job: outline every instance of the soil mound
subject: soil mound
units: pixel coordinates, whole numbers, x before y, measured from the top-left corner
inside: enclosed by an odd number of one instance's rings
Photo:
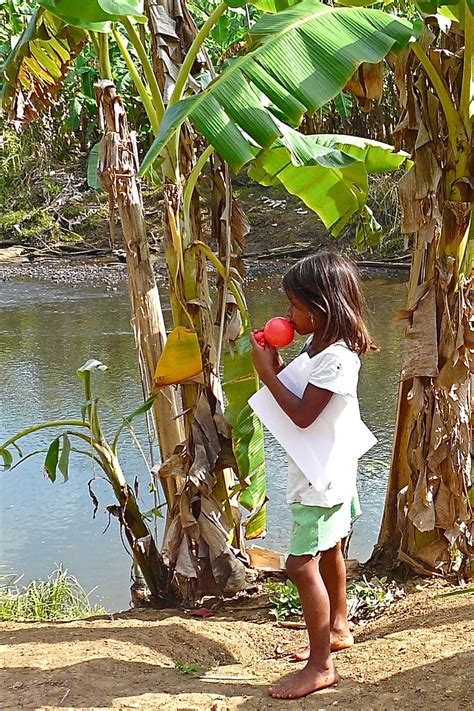
[[[166,611],[135,610],[105,617],[60,624],[32,623],[3,623],[0,627],[2,709],[122,709],[213,710],[298,708],[323,710],[333,706],[343,709],[404,709],[456,711],[471,708],[474,677],[473,650],[473,594],[466,594],[440,599],[434,596],[440,589],[425,583],[391,608],[383,618],[355,629],[356,645],[335,655],[341,681],[337,686],[297,701],[285,702],[267,697],[267,685],[296,669],[288,660],[289,652],[305,642],[305,631],[281,628],[269,618],[266,600],[241,606],[230,606],[209,619],[196,619],[185,613]]]

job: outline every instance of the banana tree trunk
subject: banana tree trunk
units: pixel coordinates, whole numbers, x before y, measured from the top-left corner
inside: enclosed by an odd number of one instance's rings
[[[105,441],[104,441],[94,447],[100,459],[101,465],[113,489],[119,505],[108,507],[109,513],[118,517],[133,555],[134,561],[138,566],[151,594],[154,605],[162,607],[171,605],[172,595],[170,591],[168,569],[156,546],[155,541],[142,516],[135,496],[125,478],[117,458],[112,450]]]
[[[194,187],[194,171],[199,155],[192,131],[184,128],[175,155],[169,155],[162,165],[164,216],[163,237],[169,280],[169,292],[174,326],[184,326],[196,332],[200,343],[203,365],[203,382],[181,385],[182,406],[185,413],[186,446],[180,455],[169,458],[160,471],[160,479],[166,482],[178,466],[184,471],[186,480],[170,505],[171,523],[163,544],[163,553],[173,573],[183,599],[189,602],[206,593],[235,593],[246,586],[245,566],[239,550],[228,545],[232,538],[234,545],[239,542],[240,512],[228,496],[234,481],[226,467],[233,462],[230,428],[222,416],[223,400],[219,377],[206,258],[195,245],[204,241],[202,229],[200,198]],[[164,0],[148,0],[145,4],[152,36],[152,61],[156,77],[166,105],[174,89],[176,77],[184,57],[198,31],[183,2]],[[198,61],[206,61],[205,54],[199,54]],[[191,186],[186,194],[188,182]],[[190,76],[191,87],[194,81]]]
[[[446,575],[455,571],[471,575],[473,518],[471,502],[471,350],[473,341],[472,264],[473,244],[472,187],[472,125],[463,112],[463,72],[468,71],[472,81],[472,66],[461,58],[458,35],[448,35],[443,42],[444,54],[432,48],[402,55],[396,73],[404,104],[399,130],[413,152],[414,165],[400,185],[402,209],[402,231],[413,238],[413,255],[408,292],[407,308],[397,315],[406,324],[405,343],[392,462],[383,518],[375,557],[384,557],[397,564],[405,564],[417,573]],[[456,66],[448,66],[451,55]]]
[[[154,370],[166,340],[166,334],[159,295],[150,259],[141,195],[136,177],[138,162],[135,140],[128,130],[126,116],[121,99],[117,96],[114,84],[108,80],[102,80],[95,87],[102,127],[107,129],[101,144],[99,164],[99,174],[112,206],[117,206],[121,220],[126,257],[129,292],[132,310],[132,322],[137,350],[146,393],[151,393]],[[168,458],[184,438],[184,431],[180,419],[177,398],[173,389],[168,387],[163,389],[153,403],[157,434],[162,460]],[[172,501],[177,481],[164,482],[164,491],[167,502]]]

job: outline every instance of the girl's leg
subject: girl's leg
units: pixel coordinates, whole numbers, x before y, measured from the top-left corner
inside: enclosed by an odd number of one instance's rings
[[[341,542],[333,548],[323,553],[320,565],[321,574],[325,583],[330,600],[330,624],[332,644],[339,645],[350,646],[353,642],[353,638],[350,632],[347,616],[346,583],[346,568],[343,556]]]
[[[272,697],[285,699],[298,698],[337,683],[339,677],[332,661],[330,647],[330,609],[328,593],[319,570],[319,557],[289,555],[286,565],[287,574],[295,584],[299,593],[310,642],[310,649],[307,663],[304,668],[269,689],[269,693]]]
[[[331,651],[339,651],[353,645],[354,640],[349,628],[347,617],[346,598],[346,570],[342,550],[343,540],[333,548],[321,553],[319,568],[321,575],[328,593],[330,604],[330,639]],[[304,661],[309,658],[310,650],[309,646],[296,650],[291,657],[295,661]]]

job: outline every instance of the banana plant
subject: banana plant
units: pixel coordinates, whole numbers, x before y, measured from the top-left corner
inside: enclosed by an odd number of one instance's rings
[[[33,433],[53,428],[60,431],[49,444],[44,461],[44,471],[53,484],[60,474],[66,482],[69,478],[71,456],[79,455],[87,457],[102,470],[113,491],[119,506],[113,505],[107,507],[110,513],[118,517],[134,559],[140,567],[156,605],[162,605],[174,597],[164,562],[156,547],[153,536],[146,522],[146,516],[140,511],[134,491],[127,482],[121,467],[119,457],[119,441],[124,430],[129,430],[136,439],[132,427],[132,421],[152,408],[154,397],[151,397],[128,416],[121,416],[121,424],[109,440],[103,430],[100,415],[101,406],[110,408],[109,403],[94,395],[92,384],[93,374],[107,371],[107,366],[95,359],[90,359],[76,371],[83,382],[85,399],[81,411],[81,417],[45,422],[28,427],[0,444],[0,455],[5,470],[15,468],[31,457],[44,453],[41,449],[24,455],[19,445]],[[99,503],[89,483],[89,491],[94,504],[94,515]],[[163,516],[158,506],[146,513],[153,516]]]
[[[473,571],[472,527],[473,523],[471,461],[472,387],[471,381],[473,332],[472,313],[472,286],[474,247],[473,179],[474,63],[474,7],[471,0],[447,5],[435,2],[419,5],[427,13],[425,32],[409,53],[402,54],[395,70],[401,98],[400,136],[411,151],[414,164],[399,186],[403,212],[402,229],[412,240],[413,254],[406,309],[398,315],[406,330],[393,457],[377,554],[406,565],[422,574],[455,574],[470,577]]]
[[[182,407],[186,410],[184,435],[175,438],[174,446],[160,447],[164,462],[160,478],[167,497],[168,515],[164,544],[171,577],[186,579],[198,578],[200,561],[204,557],[190,550],[197,538],[202,552],[206,545],[215,586],[228,592],[240,589],[245,583],[245,567],[229,546],[230,542],[243,549],[236,495],[241,489],[252,489],[253,481],[243,481],[235,492],[229,465],[237,469],[232,448],[223,446],[227,432],[220,409],[221,395],[217,378],[205,267],[205,247],[185,253],[182,231],[171,207],[166,229],[169,238],[167,252],[174,322],[177,329],[186,327],[199,334],[204,357],[202,383],[182,385]],[[96,49],[103,79],[112,77],[108,57],[108,30],[112,31],[127,63],[153,130],[157,130],[162,101],[158,82],[139,36],[129,17],[120,14],[120,20],[136,53],[142,61],[143,80],[122,37],[111,23],[119,20],[118,16],[106,17],[103,13],[111,8],[103,3],[86,3],[79,9],[76,4],[47,2],[32,20],[30,38],[46,23],[60,22],[60,31],[65,34],[74,22],[73,30],[87,31]],[[102,178],[110,184],[118,174],[123,187],[118,192],[118,200],[130,262],[129,273],[133,274],[140,268],[143,275],[131,287],[132,303],[136,305],[134,323],[145,338],[139,349],[153,366],[147,383],[150,388],[159,352],[165,341],[164,333],[159,339],[145,335],[157,333],[157,325],[164,320],[155,312],[154,325],[143,322],[143,308],[153,288],[151,268],[147,268],[147,248],[144,242],[139,194],[134,184],[133,161],[124,166],[111,166],[105,158],[111,154],[104,146],[101,167]],[[115,109],[121,111],[118,98],[111,96],[109,88],[98,87],[98,96],[109,96],[106,102],[101,98],[100,108],[107,120],[107,102],[114,110],[109,112],[108,129],[104,139],[114,141]],[[182,438],[188,453],[182,478],[167,474]],[[169,415],[158,417],[158,429],[160,434],[174,424],[181,425],[179,410],[176,405]],[[194,478],[193,455],[198,446],[204,447],[210,462],[206,468],[200,461],[200,475]],[[239,303],[241,312],[246,315],[246,306],[234,279],[227,290],[235,292],[234,303]],[[176,180],[180,173],[177,162],[170,161],[162,178]],[[199,171],[193,170],[183,199],[192,202],[194,187]],[[5,97],[16,110],[14,89],[16,76],[12,73]],[[30,77],[31,85],[43,86],[48,66]],[[239,214],[233,204],[227,218],[231,236],[239,226],[230,213]],[[197,497],[206,498],[196,519],[190,505]],[[183,568],[191,554],[196,563],[194,571]],[[128,133],[116,136],[123,146],[129,142]],[[222,265],[221,274],[227,287],[228,270]],[[263,435],[259,424],[259,445],[263,454]],[[26,59],[33,46],[29,40],[26,46]],[[192,602],[192,586],[184,594]],[[128,199],[121,200],[126,183]],[[135,152],[132,147],[124,152],[131,157]],[[149,352],[153,343],[158,349],[157,353]],[[178,491],[187,480],[187,490]],[[194,531],[189,528],[190,520],[194,520]],[[247,525],[248,537],[252,535],[251,526]],[[220,455],[225,449],[230,450],[227,456]],[[13,54],[18,67],[20,57]],[[182,523],[186,517],[187,529]],[[130,5],[124,11],[131,11]]]

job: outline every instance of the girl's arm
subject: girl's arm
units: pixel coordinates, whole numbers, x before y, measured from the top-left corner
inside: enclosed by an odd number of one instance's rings
[[[269,389],[277,402],[290,419],[300,428],[307,428],[315,421],[329,402],[333,393],[310,384],[306,387],[302,399],[291,392],[278,378],[273,365],[273,356],[269,348],[262,349],[251,335],[253,350],[252,354],[255,367],[261,379]]]

